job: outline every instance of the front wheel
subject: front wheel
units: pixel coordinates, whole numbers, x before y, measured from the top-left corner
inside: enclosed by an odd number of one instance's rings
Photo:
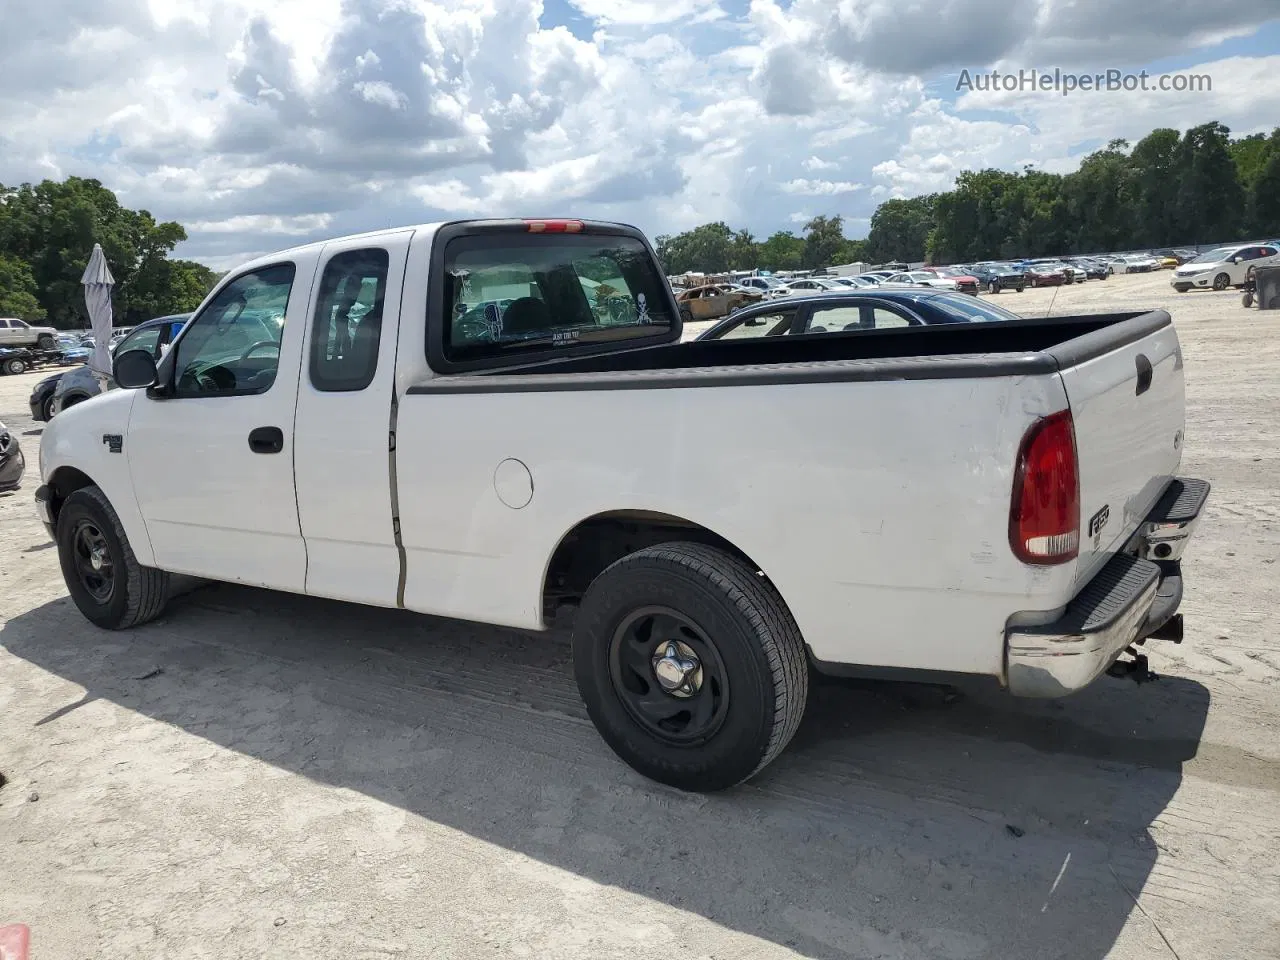
[[[37,342],[39,349],[48,351],[56,349],[57,345],[57,341],[54,336],[47,334],[43,334],[38,337]]]
[[[990,280],[987,285],[987,292],[993,295],[999,293],[1001,288],[998,280]]]
[[[51,394],[42,404],[42,411],[44,422],[50,422],[55,416],[55,402],[54,398]]]
[[[1181,294],[1188,292],[1190,286],[1186,284],[1178,284],[1174,286],[1175,291]]]
[[[70,596],[82,614],[99,627],[116,630],[135,626],[152,620],[160,614],[167,598],[169,575],[163,571],[141,565],[136,558],[114,507],[98,487],[88,486],[73,492],[63,504],[57,518],[56,538],[61,568]]]
[[[808,663],[800,632],[777,592],[754,569],[726,551],[700,544],[677,541],[646,548],[617,561],[594,580],[584,596],[573,634],[574,675],[590,716],[601,735],[619,757],[644,776],[679,789],[704,792],[724,790],[746,780],[771,762],[791,740],[803,715],[808,689]]]
[[[1227,289],[1230,284],[1230,277],[1225,271],[1215,276],[1212,284],[1214,291],[1223,291]]]

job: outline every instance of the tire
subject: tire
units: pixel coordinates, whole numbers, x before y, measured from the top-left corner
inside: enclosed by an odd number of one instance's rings
[[[48,334],[43,334],[38,337],[37,344],[39,349],[44,350],[54,350],[57,346],[57,342],[56,338]]]
[[[1184,294],[1190,290],[1190,286],[1185,284],[1178,284],[1173,286],[1177,293]]]
[[[79,394],[72,394],[63,398],[59,406],[59,412],[63,412],[89,398]]]
[[[1242,296],[1242,306],[1246,308],[1252,307],[1254,298],[1252,292],[1246,291]]]
[[[55,402],[52,394],[42,403],[42,411],[45,422],[51,421],[55,415]]]
[[[57,518],[56,539],[64,580],[71,597],[82,614],[94,624],[105,629],[118,630],[140,625],[156,618],[162,611],[168,594],[169,576],[166,572],[143,566],[138,562],[114,507],[98,487],[88,486],[73,492],[63,504]],[[104,563],[94,567],[87,558],[96,553]],[[109,581],[108,587],[95,589],[93,579]],[[88,541],[101,549],[87,550]]]
[[[27,366],[25,361],[19,358],[13,357],[4,361],[3,368],[3,372],[10,375],[17,375],[25,372]]]
[[[1016,293],[1020,293],[1024,292],[1025,285],[1019,285],[1014,288]]]
[[[693,318],[691,308],[683,304],[678,306],[678,311],[682,324],[687,324],[693,322]]]
[[[1225,271],[1216,275],[1213,280],[1213,289],[1216,291],[1225,291],[1230,285],[1230,277]]]
[[[988,286],[987,292],[992,295],[998,294],[1000,292],[1001,288],[1000,284],[998,280],[993,280],[988,282],[987,288]]]
[[[624,762],[649,779],[686,791],[713,792],[730,788],[759,772],[781,752],[798,729],[808,694],[808,665],[805,646],[796,624],[778,594],[756,571],[726,551],[696,543],[672,542],[643,549],[616,562],[599,575],[586,591],[573,632],[574,675],[591,719],[604,740]],[[700,688],[689,696],[688,723],[680,728],[679,698],[661,687],[656,657],[672,636],[684,643],[686,678],[695,675],[688,668],[696,664]],[[643,718],[642,698],[655,702],[666,719]],[[684,621],[684,627],[652,637],[662,621]],[[711,719],[698,726],[698,705],[708,702]],[[627,670],[627,649],[640,670]],[[648,632],[643,631],[646,617],[652,618]]]

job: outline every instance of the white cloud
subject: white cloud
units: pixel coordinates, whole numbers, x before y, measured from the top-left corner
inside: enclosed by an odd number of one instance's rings
[[[1219,0],[1212,18],[1189,0],[1132,0],[1122,8],[1094,0],[753,0],[744,15],[720,0],[570,0],[595,31],[587,40],[549,22],[541,0],[102,0],[92,3],[10,4],[5,29],[26,39],[0,59],[0,183],[73,175],[95,176],[117,191],[122,202],[187,224],[191,239],[179,252],[225,267],[286,242],[450,216],[567,214],[622,219],[657,235],[719,218],[763,235],[821,214],[843,214],[852,236],[884,197],[947,189],[961,169],[980,167],[1070,169],[1093,142],[1220,119],[1239,133],[1272,126],[1280,115],[1280,57],[1218,59],[1195,69],[1212,74],[1213,92],[1193,95],[967,94],[952,105],[941,100],[961,68],[1052,66],[1052,56],[1077,69],[1179,52],[1252,31],[1269,8],[1256,0]]]
[[[780,188],[785,193],[806,196],[835,196],[850,193],[864,189],[864,184],[844,181],[832,181],[797,178],[783,183]]]

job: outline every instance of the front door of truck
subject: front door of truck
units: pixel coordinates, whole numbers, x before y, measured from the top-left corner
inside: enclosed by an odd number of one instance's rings
[[[299,525],[294,484],[293,421],[306,312],[317,256],[312,254],[249,269],[226,284],[188,324],[160,365],[161,385],[136,398],[123,446],[158,567],[172,571],[284,590],[303,591],[307,556]]]
[[[412,230],[380,236],[377,242],[350,240],[326,245],[322,252],[299,384],[294,450],[299,518],[307,550],[306,593],[339,599],[388,606],[396,605],[401,562],[393,528],[390,435],[400,300]]]

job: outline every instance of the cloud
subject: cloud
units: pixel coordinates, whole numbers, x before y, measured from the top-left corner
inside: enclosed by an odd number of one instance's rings
[[[961,170],[978,167],[1070,169],[1096,141],[1221,118],[1238,133],[1271,126],[1280,115],[1277,57],[1204,56],[1214,90],[1196,95],[953,93],[958,71],[1059,66],[1080,71],[1188,51],[1253,31],[1275,5],[1219,0],[1211,16],[1187,0],[1132,0],[1122,7],[1093,0],[750,0],[585,0],[406,0],[57,0],[11,5],[5,29],[25,39],[0,59],[0,183],[77,175],[96,177],[118,192],[122,202],[186,224],[191,238],[178,252],[220,267],[302,240],[455,216],[579,215],[634,222],[654,236],[721,219],[764,235],[817,214],[841,214],[854,235],[884,197],[947,189]],[[569,9],[576,34],[552,19]]]

